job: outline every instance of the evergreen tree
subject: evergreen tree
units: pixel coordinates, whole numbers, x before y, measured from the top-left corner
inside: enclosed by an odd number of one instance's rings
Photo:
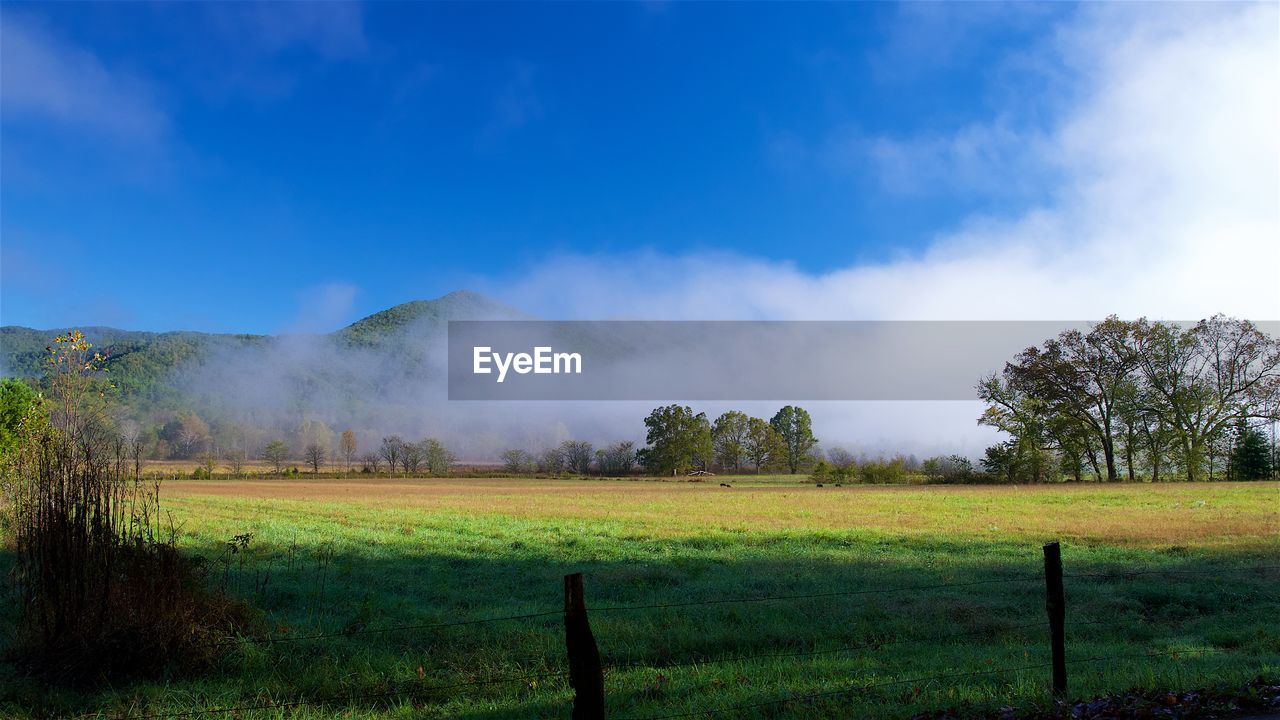
[[[1236,480],[1253,480],[1270,478],[1272,470],[1270,450],[1267,439],[1261,431],[1242,423],[1238,426],[1236,440],[1231,459],[1232,478]]]

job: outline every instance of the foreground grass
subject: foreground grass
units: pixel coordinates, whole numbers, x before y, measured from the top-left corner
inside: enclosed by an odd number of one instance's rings
[[[1045,705],[1048,669],[993,673],[1048,662],[1040,544],[1061,538],[1068,574],[1149,571],[1127,578],[1068,577],[1068,652],[1073,696],[1134,687],[1191,687],[1280,674],[1280,571],[1230,572],[1231,568],[1280,564],[1280,483],[1133,486],[819,488],[780,481],[725,488],[709,483],[467,479],[407,481],[182,481],[169,484],[166,503],[182,526],[184,548],[207,558],[231,589],[264,608],[267,634],[278,637],[363,631],[359,634],[289,642],[244,642],[207,677],[84,692],[49,691],[4,670],[0,716],[31,717],[72,713],[109,717],[324,700],[304,705],[238,711],[237,718],[442,717],[495,718],[566,717],[571,692],[564,678],[561,575],[584,571],[591,621],[606,664],[629,666],[605,673],[611,718],[636,718],[723,708],[725,717],[903,717],[922,710],[957,707],[977,711]],[[802,599],[609,611],[604,608],[769,596],[823,595]],[[369,630],[543,612],[552,614],[523,620],[378,633]],[[1003,579],[1010,581],[917,591],[839,595],[843,593]],[[248,549],[231,555],[225,541],[251,532]],[[876,684],[867,691],[778,701]],[[928,681],[919,677],[990,673]],[[499,678],[511,681],[442,688]]]

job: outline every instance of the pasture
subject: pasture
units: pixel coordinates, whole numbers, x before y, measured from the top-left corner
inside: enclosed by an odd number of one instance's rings
[[[186,552],[207,558],[211,574],[264,611],[260,636],[239,641],[210,674],[88,690],[45,688],[3,667],[0,717],[156,716],[210,709],[241,708],[212,718],[500,718],[569,717],[562,620],[562,575],[584,572],[588,611],[603,660],[609,717],[901,717],[949,708],[980,715],[1011,705],[1027,711],[1050,704],[1041,543],[1061,540],[1067,579],[1067,647],[1072,698],[1132,688],[1186,689],[1280,677],[1280,483],[970,487],[816,487],[786,478],[717,478],[699,483],[645,480],[415,479],[170,481],[163,490]],[[513,616],[533,617],[458,625],[442,624]]]

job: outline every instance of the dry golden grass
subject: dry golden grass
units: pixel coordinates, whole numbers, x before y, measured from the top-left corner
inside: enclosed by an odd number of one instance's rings
[[[943,532],[948,535],[1039,539],[1053,537],[1138,547],[1280,546],[1280,482],[1144,485],[964,486],[893,486],[817,487],[801,484],[725,488],[713,483],[445,478],[394,480],[303,480],[299,479],[178,481],[167,484],[169,497],[196,499],[202,496],[301,502],[324,514],[342,513],[345,508],[425,510],[470,515],[617,521],[655,536],[682,536],[707,531],[868,529],[915,534]]]

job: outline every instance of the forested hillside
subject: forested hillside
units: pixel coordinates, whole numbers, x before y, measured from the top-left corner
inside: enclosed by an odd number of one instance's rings
[[[411,400],[415,389],[435,372],[434,358],[442,358],[447,321],[465,319],[514,319],[528,316],[475,292],[457,291],[433,300],[413,301],[376,313],[329,334],[278,336],[189,332],[143,332],[104,327],[81,328],[96,350],[104,354],[110,393],[126,415],[170,457],[190,456],[214,447],[254,446],[263,436],[296,435],[302,425],[329,422],[351,423],[381,413],[395,418],[398,404]],[[37,329],[7,325],[0,329],[0,374],[40,383],[52,338],[68,329]]]

